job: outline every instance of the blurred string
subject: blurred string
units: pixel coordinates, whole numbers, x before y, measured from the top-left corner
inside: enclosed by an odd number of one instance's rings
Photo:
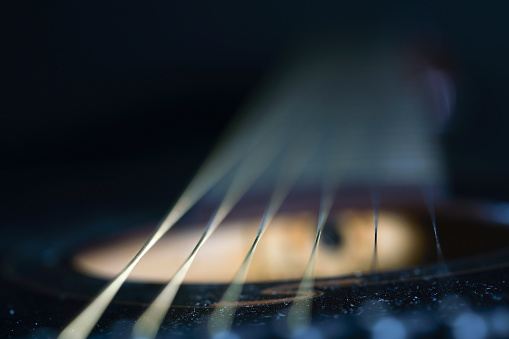
[[[140,316],[133,329],[133,337],[138,338],[154,338],[181,285],[184,278],[200,249],[248,189],[274,159],[284,146],[279,135],[275,134],[265,142],[272,147],[262,147],[243,161],[239,167],[227,192],[219,207],[210,220],[197,244],[186,260],[145,312]],[[279,139],[277,143],[274,139]]]
[[[332,207],[334,192],[334,188],[328,186],[322,191],[322,195],[320,207],[316,234],[312,251],[304,272],[301,282],[297,291],[296,296],[302,296],[311,295],[314,283],[314,268],[318,246],[323,229]],[[311,309],[312,299],[307,298],[294,301],[288,314],[288,326],[291,333],[297,333],[308,327],[311,321]]]
[[[86,338],[118,291],[134,268],[141,259],[181,217],[241,160],[249,157],[251,152],[256,151],[260,153],[265,149],[271,149],[278,150],[278,143],[267,144],[267,141],[283,140],[292,136],[290,128],[295,126],[287,123],[291,116],[301,124],[303,114],[297,114],[293,102],[287,99],[274,102],[272,106],[264,107],[272,113],[257,117],[257,121],[249,126],[240,126],[231,138],[225,139],[206,161],[165,218],[160,224],[155,231],[131,260],[122,270],[70,324],[66,326],[59,336],[59,339],[70,338]],[[256,161],[253,162],[256,168]],[[285,94],[280,96],[285,98]]]
[[[218,336],[229,331],[232,325],[239,298],[243,288],[253,255],[263,234],[271,222],[307,163],[314,152],[319,139],[315,125],[314,131],[306,133],[306,137],[300,138],[289,151],[283,160],[277,180],[270,200],[261,220],[259,228],[251,247],[244,260],[229,286],[219,301],[208,322],[208,331],[211,336]]]
[[[431,187],[423,187],[422,190],[423,197],[427,208],[430,215],[432,225],[434,233],[436,247],[437,257],[440,263],[440,264],[444,264],[445,260],[439,240],[437,229],[436,220],[435,203],[436,203],[433,190]]]
[[[332,53],[323,58],[307,57],[294,64],[298,66],[252,108],[245,121],[234,127],[229,136],[215,149],[165,218],[135,256],[105,288],[61,333],[60,338],[83,338],[87,336],[138,262],[170,228],[225,176],[232,174],[233,178],[218,208],[206,226],[200,239],[184,263],[137,322],[133,330],[133,336],[150,338],[155,336],[197,253],[246,192],[263,173],[269,172],[268,177],[277,181],[271,197],[252,246],[214,316],[220,319],[219,313],[229,314],[221,320],[209,322],[209,332],[214,333],[230,328],[234,311],[228,305],[238,299],[256,246],[299,175],[309,184],[321,187],[321,199],[315,241],[298,291],[299,295],[306,294],[312,288],[314,267],[321,234],[332,207],[334,194],[341,180],[351,183],[377,181],[377,183],[419,184],[441,180],[440,166],[432,140],[421,118],[423,108],[416,104],[418,95],[407,91],[406,84],[397,71],[402,59],[386,52],[360,58],[354,54],[339,58]],[[293,332],[310,321],[311,299],[295,301],[289,313],[288,323]],[[374,193],[372,199],[374,212],[375,238],[373,270],[377,262],[377,249],[379,200]],[[270,172],[270,164],[282,153],[289,150],[281,170]],[[434,229],[439,256],[443,258],[437,235],[434,208],[428,203]],[[315,161],[306,167],[307,159],[316,148]],[[312,145],[322,138],[327,141],[320,148]]]
[[[376,271],[378,268],[378,226],[381,200],[380,191],[376,189],[372,189],[371,194],[371,198],[373,211],[374,225],[374,246],[372,263],[371,268],[372,271]]]

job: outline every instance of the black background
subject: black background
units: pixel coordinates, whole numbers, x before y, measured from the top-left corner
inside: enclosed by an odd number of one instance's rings
[[[429,1],[417,3],[365,1],[341,3],[278,1],[191,1],[137,2],[4,1],[0,6],[1,53],[0,188],[0,221],[4,230],[13,233],[21,227],[38,228],[57,218],[70,218],[82,214],[118,213],[131,209],[153,209],[162,213],[178,195],[213,145],[234,113],[238,110],[287,46],[303,37],[328,35],[339,42],[375,42],[380,31],[409,40],[420,39],[444,55],[457,83],[457,108],[448,130],[442,137],[456,194],[508,200],[509,182],[507,93],[509,88],[508,2],[448,1]]]

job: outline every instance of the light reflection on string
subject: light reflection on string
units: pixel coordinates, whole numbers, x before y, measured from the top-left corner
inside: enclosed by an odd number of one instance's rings
[[[267,139],[275,141],[269,148],[276,150],[281,150],[281,141],[292,137],[292,132],[288,125],[289,116],[298,122],[304,114],[295,114],[295,103],[287,97],[293,95],[291,91],[287,93],[277,93],[281,96],[274,102],[269,101],[265,116],[252,115],[251,120],[256,119],[242,126],[236,126],[233,135],[222,142],[206,161],[165,218],[126,266],[122,270],[92,301],[73,321],[66,326],[59,336],[59,339],[74,338],[86,338],[116,294],[140,260],[173,226],[186,213],[220,180],[236,165],[252,152],[260,152],[260,144],[267,143]]]
[[[404,164],[396,167],[377,179],[408,182],[418,184],[428,179],[436,181],[440,178],[432,140],[428,140],[418,118],[422,112],[414,102],[414,95],[399,95],[406,92],[406,85],[397,76],[393,76],[392,68],[401,64],[399,58],[386,56],[379,61],[365,60],[343,63],[334,57],[323,60],[312,58],[303,63],[309,65],[297,72],[291,70],[291,76],[284,78],[277,90],[271,89],[270,102],[255,107],[248,123],[235,129],[234,137],[226,140],[209,159],[189,185],[168,215],[128,264],[84,310],[61,332],[60,338],[81,338],[86,337],[139,261],[184,214],[240,162],[240,168],[218,210],[211,220],[194,250],[151,307],[158,310],[155,316],[140,319],[138,326],[153,329],[139,332],[155,335],[160,324],[197,252],[256,178],[266,164],[263,159],[282,150],[282,144],[302,137],[293,122],[318,121],[320,132],[333,131],[331,141],[324,152],[329,159],[323,162],[318,161],[315,170],[308,174],[311,179],[324,168],[351,175],[356,180],[369,179],[373,176],[371,172],[363,173],[362,169],[372,165],[376,161],[383,163],[387,158],[391,164]],[[315,258],[323,225],[330,211],[334,184],[322,192],[322,198],[315,242],[301,285],[302,289],[309,288],[312,283]],[[429,206],[436,238],[437,252],[442,256],[437,234],[434,212]],[[388,130],[378,128],[385,121],[394,121],[401,124]],[[362,158],[349,162],[352,153],[368,155],[366,161]],[[368,126],[376,127],[378,137],[365,133],[372,130]],[[378,213],[375,207],[375,239],[377,235]],[[380,145],[380,152],[362,152],[374,149],[372,144]],[[260,238],[270,219],[266,221],[260,229]],[[154,319],[150,325],[143,325],[144,319]],[[246,275],[248,263],[244,272],[242,267],[239,276]],[[370,100],[358,100],[357,93]],[[290,313],[295,313],[298,308],[296,302]],[[395,135],[395,139],[379,138]],[[356,67],[360,68],[358,72],[349,72]],[[308,299],[305,309],[310,310]],[[380,75],[372,69],[383,71]],[[267,219],[272,218],[273,214],[268,214]],[[405,167],[409,162],[413,166]],[[251,260],[248,254],[247,262]]]
[[[320,207],[317,230],[312,251],[301,282],[297,291],[297,296],[308,295],[312,292],[314,277],[313,273],[319,241],[326,221],[331,210],[333,201],[334,189],[329,186],[322,191],[322,197]],[[291,333],[295,334],[309,327],[311,320],[311,309],[312,299],[307,298],[305,299],[296,300],[292,305],[288,314],[288,326]]]
[[[266,141],[273,147],[267,148],[261,147],[260,150],[246,159],[239,168],[225,196],[218,209],[214,214],[205,229],[199,241],[189,256],[177,272],[160,293],[145,312],[140,316],[133,329],[133,337],[138,338],[153,338],[157,333],[161,324],[179,289],[186,274],[200,249],[248,189],[267,167],[274,158],[279,152],[283,146],[280,139],[276,137],[280,141],[270,140]],[[279,147],[274,147],[275,145],[279,145]]]
[[[266,229],[283,203],[291,188],[301,173],[313,152],[316,146],[317,140],[315,133],[308,133],[309,137],[299,140],[283,161],[276,185],[268,205],[260,223],[259,229],[253,243],[240,268],[237,272],[231,283],[217,305],[208,322],[208,331],[211,336],[216,336],[226,332],[231,328],[235,314],[236,306],[243,288],[251,260],[260,240]]]

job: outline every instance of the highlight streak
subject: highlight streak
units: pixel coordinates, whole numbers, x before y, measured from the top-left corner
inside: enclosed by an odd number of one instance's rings
[[[430,215],[434,233],[436,246],[437,255],[439,262],[444,263],[445,261],[442,250],[437,233],[436,218],[434,200],[433,193],[431,189],[424,189],[423,192],[424,197],[427,208]]]
[[[237,272],[231,283],[218,303],[216,308],[211,315],[208,322],[208,332],[212,337],[220,335],[229,331],[232,325],[239,298],[243,288],[253,255],[262,236],[287,196],[291,188],[304,168],[315,145],[316,138],[294,148],[286,158],[282,168],[270,201],[260,223],[259,228],[253,243],[240,268]]]
[[[323,192],[319,215],[316,235],[310,258],[307,265],[301,282],[297,292],[297,296],[307,295],[312,291],[314,279],[314,266],[316,258],[316,254],[323,228],[332,207],[333,197],[334,190],[329,187]],[[308,328],[311,321],[311,311],[312,299],[301,299],[294,302],[288,314],[288,326],[291,333],[294,334]]]
[[[145,312],[139,318],[133,329],[133,337],[138,338],[154,338],[178,291],[186,274],[200,249],[214,231],[229,213],[238,201],[261,174],[272,160],[277,153],[278,147],[274,147],[269,151],[259,151],[257,156],[252,156],[242,163],[232,183],[218,209],[209,222],[196,246],[178,271]]]
[[[228,331],[231,327],[235,313],[236,305],[242,291],[246,277],[251,261],[252,257],[261,237],[265,231],[267,226],[272,220],[277,210],[283,199],[282,198],[280,203],[273,198],[271,202],[263,216],[260,226],[254,241],[247,255],[242,264],[225,293],[218,304],[218,306],[214,311],[211,316],[208,323],[208,333],[212,336]]]
[[[208,185],[201,186],[201,189],[197,189],[197,185],[191,185],[177,202],[169,214],[152,235],[126,266],[74,320],[64,329],[58,337],[59,339],[86,338],[111,301],[134,268],[141,259],[168,230],[181,218],[212,185],[218,178],[214,177],[208,180]]]
[[[217,167],[209,171],[205,170],[200,172],[196,179],[188,187],[177,202],[172,210],[152,235],[127,265],[106,287],[61,333],[58,338],[63,339],[86,338],[111,301],[134,268],[141,259],[168,230],[224,175],[234,165],[233,161],[223,167]],[[209,175],[205,175],[208,171]]]
[[[170,211],[153,233],[131,260],[123,269],[92,301],[74,320],[65,327],[58,337],[60,339],[79,339],[87,337],[112,300],[137,264],[141,259],[181,217],[243,158],[247,154],[278,128],[281,123],[280,115],[286,115],[287,111],[283,110],[281,114],[275,114],[276,118],[266,119],[265,123],[260,123],[261,128],[256,131],[248,141],[240,140],[245,142],[225,142],[223,147],[219,147],[206,161]]]
[[[374,247],[372,263],[371,268],[372,271],[376,271],[378,267],[378,250],[377,246],[378,230],[378,226],[380,206],[380,195],[379,191],[372,191],[371,200],[372,198],[372,204],[374,215],[374,227],[375,231],[374,236]]]

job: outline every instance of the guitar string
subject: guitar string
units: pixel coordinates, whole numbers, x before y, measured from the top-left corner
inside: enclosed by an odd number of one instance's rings
[[[329,187],[322,189],[322,194],[317,229],[315,238],[313,248],[297,292],[295,296],[305,296],[311,294],[314,283],[314,268],[316,259],[316,255],[322,231],[329,214],[332,207],[334,192],[334,188]],[[310,326],[309,325],[311,320],[311,307],[312,299],[307,298],[294,301],[288,313],[287,318],[288,327],[291,333],[295,334]]]
[[[439,240],[437,229],[436,220],[435,205],[435,201],[432,187],[426,187],[428,188],[423,188],[422,192],[425,202],[427,208],[430,216],[433,229],[434,233],[436,250],[438,259],[440,264],[444,264],[445,260]]]
[[[282,135],[289,134],[289,130],[277,130],[278,123],[286,122],[290,119],[298,119],[306,114],[288,115],[288,111],[275,116],[279,119],[270,119],[264,122],[258,122],[256,132],[248,133],[249,129],[243,131],[247,133],[237,138],[243,142],[227,142],[228,147],[221,147],[205,164],[181,196],[173,208],[152,235],[128,264],[84,310],[64,330],[58,338],[81,338],[86,337],[136,265],[150,248],[205,194],[236,165],[241,162],[239,169],[223,201],[207,226],[200,240],[191,254],[181,268],[137,323],[143,323],[142,319],[151,307],[158,309],[162,316],[153,317],[160,323],[153,330],[146,332],[155,335],[185,275],[198,251],[257,177],[254,173],[253,178],[239,179],[243,176],[250,177],[249,171],[258,172],[257,168],[260,164],[260,159],[249,154],[250,150],[255,149],[255,153],[270,155],[268,151],[276,148],[272,142],[269,147],[257,147],[269,133],[267,125]],[[304,293],[312,287],[313,281],[313,272],[316,255],[323,226],[331,210],[333,195],[332,190],[322,190],[322,197],[314,246],[299,288],[299,293]],[[436,239],[438,257],[443,258],[437,234],[434,206],[428,204]],[[295,302],[290,311],[295,313],[294,309],[305,309],[306,314],[310,312],[311,300],[307,299],[303,307],[297,307],[301,301]],[[375,242],[374,255],[377,251],[378,208],[374,208],[375,220]],[[298,134],[292,131],[293,137]]]
[[[130,261],[114,279],[86,306],[84,310],[75,317],[64,329],[58,337],[59,339],[86,338],[129,275],[140,260],[181,217],[222,178],[251,150],[263,142],[266,135],[274,134],[276,130],[280,131],[281,126],[285,120],[284,115],[292,111],[293,105],[288,107],[279,107],[280,111],[272,116],[268,115],[264,122],[259,122],[257,132],[250,134],[241,134],[240,140],[242,141],[242,135],[248,135],[252,137],[238,143],[234,142],[226,143],[228,145],[237,145],[228,147],[220,147],[209,157],[167,215],[154,232]],[[246,148],[241,152],[242,145]]]
[[[243,288],[253,255],[262,236],[286,198],[292,187],[304,169],[314,151],[318,139],[316,133],[308,133],[309,137],[300,139],[293,147],[283,161],[275,186],[268,205],[264,213],[254,240],[242,264],[225,292],[218,303],[216,308],[212,313],[207,323],[208,333],[212,336],[217,336],[229,331],[232,325],[239,298]]]
[[[343,180],[346,173],[346,168],[353,155],[352,148],[345,144],[344,139],[349,140],[354,142],[362,136],[358,131],[358,122],[353,122],[351,126],[345,130],[345,134],[342,137],[337,135],[333,129],[329,130],[330,140],[327,145],[329,158],[327,162],[328,166],[323,168],[322,191],[316,233],[312,250],[295,296],[308,296],[312,291],[314,283],[314,269],[317,252],[322,232],[333,205],[334,195],[340,183],[340,180]],[[291,333],[297,334],[309,327],[311,320],[312,298],[302,298],[294,301],[287,315],[287,325]]]
[[[140,317],[133,328],[133,337],[138,338],[154,338],[178,291],[186,274],[200,249],[210,236],[229,213],[234,206],[254,182],[264,171],[282,149],[286,140],[282,136],[276,134],[266,140],[264,144],[252,155],[245,159],[239,168],[220,206],[209,222],[196,246],[177,272],[167,284],[145,312]]]
[[[371,197],[373,213],[374,227],[374,245],[372,262],[371,267],[371,271],[376,271],[378,268],[378,227],[379,221],[380,205],[381,201],[380,194],[379,190],[373,189],[371,192]]]

